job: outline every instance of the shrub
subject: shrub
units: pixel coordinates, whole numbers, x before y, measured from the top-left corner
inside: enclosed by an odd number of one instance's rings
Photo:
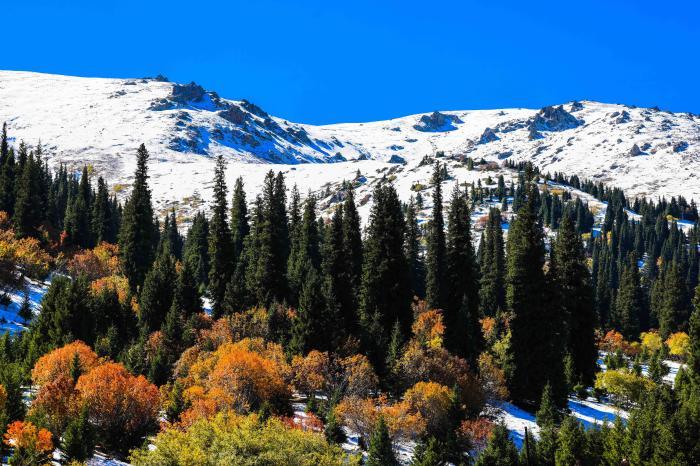
[[[348,464],[348,458],[339,447],[328,444],[322,434],[295,429],[274,418],[263,421],[256,415],[241,416],[230,413],[221,413],[210,419],[200,419],[185,430],[169,428],[157,435],[152,443],[152,448],[146,447],[132,452],[130,460],[134,466],[158,466],[162,465],[183,466],[213,464],[218,464],[225,458],[225,464],[276,464],[330,466],[337,466]]]
[[[645,392],[653,389],[654,383],[649,379],[635,374],[626,370],[607,370],[609,371],[597,373],[595,384],[595,388],[603,390],[616,398],[624,404],[637,403]]]

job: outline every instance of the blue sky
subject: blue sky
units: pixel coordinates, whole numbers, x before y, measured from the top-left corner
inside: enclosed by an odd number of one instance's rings
[[[115,1],[13,0],[1,6],[3,46],[0,68],[103,77],[141,77],[161,73],[176,81],[195,81],[227,98],[248,98],[273,114],[298,122],[323,123],[376,120],[435,110],[540,106],[583,98],[700,113],[700,1],[586,0],[578,2],[472,1],[284,1]]]

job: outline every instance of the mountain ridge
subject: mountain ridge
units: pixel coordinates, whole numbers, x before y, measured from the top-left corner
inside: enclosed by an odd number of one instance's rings
[[[423,157],[440,153],[453,162],[457,179],[464,169],[460,164],[467,158],[499,163],[504,160],[531,161],[545,171],[559,171],[619,186],[631,195],[700,197],[700,117],[689,113],[672,113],[656,109],[581,100],[539,109],[452,110],[423,113],[376,122],[331,124],[320,126],[296,123],[274,116],[247,100],[229,100],[194,83],[180,84],[167,81],[163,77],[128,79],[75,77],[28,72],[0,71],[0,121],[6,121],[14,143],[23,140],[34,146],[40,139],[50,164],[64,163],[75,168],[89,163],[113,185],[116,192],[123,196],[128,190],[135,163],[135,149],[142,141],[150,151],[154,197],[162,209],[194,197],[197,202],[189,202],[190,211],[206,202],[215,157],[221,153],[229,160],[228,177],[244,176],[250,195],[255,195],[264,172],[275,168],[289,173],[290,183],[299,183],[301,191],[314,191],[354,177],[356,171],[377,173],[393,170],[397,178],[417,169]],[[399,192],[405,198],[412,192]]]

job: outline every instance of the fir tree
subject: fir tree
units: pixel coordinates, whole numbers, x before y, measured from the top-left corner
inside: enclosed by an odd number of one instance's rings
[[[391,441],[386,423],[383,417],[380,416],[374,431],[371,436],[369,446],[368,453],[365,466],[394,466],[399,464],[394,454]]]
[[[554,243],[550,265],[550,274],[554,287],[558,292],[551,312],[552,316],[548,322],[551,341],[553,345],[552,353],[561,352],[560,340],[566,339],[566,350],[572,357],[577,378],[586,385],[592,384],[596,369],[597,351],[594,332],[595,326],[595,317],[593,303],[593,293],[582,242],[579,234],[569,218],[565,216],[562,220]]]
[[[426,264],[426,299],[429,306],[436,309],[444,309],[447,299],[447,268],[446,245],[444,226],[441,184],[442,180],[439,162],[436,162],[432,180],[434,185],[432,218],[428,226]]]
[[[343,230],[343,253],[347,278],[346,291],[342,296],[341,307],[345,316],[351,309],[355,320],[358,306],[363,266],[363,245],[360,228],[360,218],[354,200],[354,193],[352,187],[348,185],[346,188],[346,197],[342,206]]]
[[[502,424],[497,424],[494,428],[486,448],[478,457],[475,464],[477,466],[510,466],[517,465],[519,460],[517,449],[510,438],[507,428]]]
[[[154,259],[158,236],[158,232],[154,222],[153,210],[151,202],[151,194],[148,185],[147,163],[149,155],[143,143],[139,148],[137,154],[137,166],[133,188],[130,198],[125,203],[119,235],[119,250],[124,272],[127,277],[132,292],[136,292],[142,284],[149,269]]]
[[[446,332],[446,347],[453,352],[467,359],[471,364],[475,364],[482,347],[482,336],[479,321],[479,285],[478,268],[472,243],[471,235],[470,214],[466,198],[456,187],[452,195],[448,221],[446,261],[446,279],[450,286],[446,289],[445,310]]]
[[[177,280],[174,261],[172,256],[163,254],[154,263],[152,268],[147,274],[144,282],[142,291],[139,302],[139,322],[142,327],[146,329],[148,333],[159,330],[173,302],[174,290],[173,285]]]
[[[242,177],[237,178],[234,186],[231,213],[231,230],[233,238],[233,258],[234,264],[238,263],[240,257],[243,252],[244,241],[248,234],[250,229],[248,222],[248,215],[245,192]]]
[[[111,207],[108,190],[103,178],[99,176],[97,186],[97,192],[92,206],[91,221],[91,228],[93,244],[98,244],[104,241],[114,243],[116,239],[116,232],[113,228],[113,213]]]
[[[209,289],[212,299],[212,314],[216,317],[221,316],[223,312],[223,302],[227,285],[233,272],[233,265],[232,260],[233,246],[231,233],[228,222],[227,191],[225,179],[225,160],[221,154],[217,159],[214,178],[214,194],[211,218],[209,224],[209,256],[210,260],[209,281]]]
[[[93,456],[95,445],[95,433],[89,421],[89,410],[87,405],[84,405],[80,411],[79,416],[70,420],[67,426],[61,443],[61,447],[64,457],[67,462],[74,461],[85,461]]]
[[[183,250],[183,259],[190,267],[198,285],[201,286],[208,284],[209,262],[208,240],[209,234],[209,224],[203,212],[197,212],[193,218],[192,223],[187,235]]]
[[[486,315],[492,317],[505,308],[505,253],[500,211],[496,209],[490,209],[488,223],[481,244],[481,277],[479,295],[482,312]]]
[[[405,234],[405,224],[397,194],[393,186],[383,181],[376,187],[374,193],[374,203],[371,210],[364,253],[364,261],[360,300],[360,316],[365,346],[368,350],[375,365],[382,367],[391,326],[398,320],[404,335],[409,334],[411,322],[409,283],[403,245]]]
[[[564,354],[551,352],[554,347],[553,339],[558,337],[551,332],[554,324],[551,320],[557,318],[555,309],[547,308],[550,303],[547,297],[549,291],[543,270],[545,253],[544,246],[544,234],[541,226],[537,221],[536,198],[537,188],[533,186],[525,204],[520,210],[509,231],[507,246],[507,263],[506,292],[507,308],[512,314],[510,325],[511,335],[509,353],[512,360],[512,365],[507,375],[510,393],[517,402],[535,404],[548,380],[559,387],[555,390],[556,404],[564,403],[566,394],[560,388],[564,386],[562,360]]]
[[[425,277],[426,273],[425,266],[420,250],[420,228],[417,221],[416,206],[412,195],[406,210],[406,232],[404,240],[406,260],[408,264],[410,276],[410,285],[414,296],[423,297],[425,293]]]
[[[617,326],[625,338],[630,341],[638,337],[640,329],[640,322],[639,313],[645,308],[644,295],[641,286],[639,273],[636,258],[631,254],[622,270],[619,288],[616,298],[615,309],[618,322],[616,322]]]
[[[411,466],[443,466],[447,464],[442,457],[442,453],[443,447],[435,437],[431,437],[420,443],[415,447],[413,458],[411,462]]]
[[[585,460],[586,448],[586,439],[583,428],[579,421],[569,415],[563,422],[558,434],[558,439],[557,450],[555,456],[555,463],[558,465],[572,465],[583,464]]]

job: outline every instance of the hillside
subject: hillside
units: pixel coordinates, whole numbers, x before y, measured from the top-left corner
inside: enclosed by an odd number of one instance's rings
[[[308,190],[333,195],[333,186],[345,179],[354,179],[359,170],[368,193],[374,180],[388,173],[395,175],[401,197],[408,198],[414,183],[426,183],[428,171],[419,166],[423,156],[444,152],[456,181],[473,181],[480,176],[468,173],[462,162],[465,157],[490,161],[530,160],[546,171],[562,171],[620,186],[631,195],[700,197],[700,185],[696,174],[700,168],[700,116],[586,101],[569,103],[540,110],[517,109],[435,112],[376,122],[317,126],[293,123],[271,115],[248,101],[228,100],[193,83],[184,85],[168,82],[165,78],[127,79],[83,78],[4,70],[0,74],[0,120],[6,121],[14,144],[22,140],[33,146],[42,140],[44,152],[52,164],[65,163],[76,168],[90,163],[122,196],[128,192],[135,165],[135,148],[143,141],[151,153],[151,182],[156,206],[162,210],[175,204],[185,217],[209,199],[215,155],[224,154],[228,161],[228,180],[243,175],[249,195],[255,195],[265,172],[272,169],[285,171],[289,184],[296,183],[303,194]]]

